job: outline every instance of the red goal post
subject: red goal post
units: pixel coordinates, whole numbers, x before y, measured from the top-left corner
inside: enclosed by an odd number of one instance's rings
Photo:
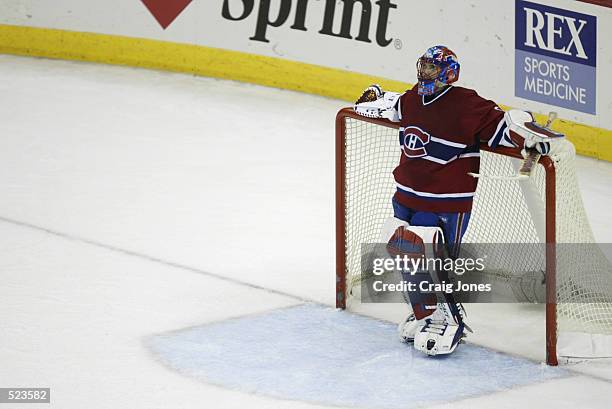
[[[351,121],[389,129],[397,131],[400,125],[384,119],[376,119],[364,117],[356,114],[352,108],[344,108],[337,113],[336,120],[336,227],[336,308],[347,309],[347,299],[349,295],[349,275],[355,274],[349,270],[347,259],[347,249],[350,245],[359,247],[361,243],[350,243],[351,238],[347,234],[347,174],[351,170],[347,163],[347,142],[348,128],[347,123]],[[557,352],[556,353],[557,339],[556,270],[555,266],[556,262],[555,250],[556,236],[556,184],[555,163],[548,157],[542,157],[539,162],[545,173],[545,213],[546,273],[546,362],[550,365],[558,365]],[[522,158],[520,149],[500,148],[493,151],[485,144],[481,144],[481,150],[493,153],[497,155],[513,158]],[[397,149],[397,156],[387,158],[377,158],[373,160],[390,159],[395,164],[399,158],[399,149]],[[360,138],[376,137],[376,135],[366,134],[353,136]],[[387,200],[391,202],[391,194]]]

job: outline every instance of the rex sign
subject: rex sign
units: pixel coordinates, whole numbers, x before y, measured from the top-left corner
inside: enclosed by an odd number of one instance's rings
[[[596,17],[566,10],[520,0],[516,0],[515,63],[515,95],[519,97],[590,114],[596,114],[596,42],[597,38]]]

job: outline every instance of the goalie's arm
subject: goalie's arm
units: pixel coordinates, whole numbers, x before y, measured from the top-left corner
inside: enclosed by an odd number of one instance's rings
[[[365,90],[361,96],[356,102],[354,106],[354,111],[360,115],[372,118],[384,118],[398,123],[401,119],[401,113],[400,100],[401,94],[392,92],[385,92],[377,85],[372,85]]]
[[[531,114],[521,110],[511,110],[504,113],[497,123],[494,132],[489,132],[490,138],[481,141],[487,143],[488,146],[494,149],[500,147],[518,148],[522,150],[529,149],[534,149],[539,153],[546,156],[550,151],[550,144],[547,139],[552,135],[541,132],[535,132],[525,127],[524,124],[533,121]]]

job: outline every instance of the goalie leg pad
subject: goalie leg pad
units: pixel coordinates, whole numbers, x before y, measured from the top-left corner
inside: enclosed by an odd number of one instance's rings
[[[433,283],[432,274],[425,267],[426,258],[435,258],[443,246],[444,240],[441,229],[437,227],[407,226],[399,226],[394,232],[387,245],[387,251],[391,257],[400,256],[406,262],[405,268],[400,272],[404,281],[411,283],[415,290],[408,294],[404,293],[404,297],[412,306],[415,319],[420,320],[432,314],[436,307],[437,297],[435,293],[422,291],[422,283]]]

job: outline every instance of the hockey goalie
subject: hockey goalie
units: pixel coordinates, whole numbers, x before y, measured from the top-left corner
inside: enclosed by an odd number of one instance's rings
[[[538,127],[530,113],[518,110],[504,112],[495,102],[482,98],[474,90],[452,85],[459,79],[460,67],[456,54],[444,46],[435,46],[428,49],[417,61],[417,85],[402,94],[386,92],[376,85],[369,86],[353,106],[358,114],[369,117],[387,119],[400,124],[399,143],[401,158],[393,173],[397,189],[392,199],[394,214],[388,248],[390,253],[400,254],[430,247],[435,255],[441,246],[447,258],[459,257],[461,241],[470,221],[472,205],[478,181],[480,146],[483,142],[493,149],[500,147],[521,148],[525,157],[548,154],[554,135],[545,127]],[[462,305],[456,302],[452,294],[442,293],[433,295],[411,292],[408,298],[413,312],[398,326],[401,341],[413,343],[416,349],[429,355],[448,354],[455,350],[469,328],[465,323],[466,315]],[[432,280],[431,272],[418,271],[411,274],[412,280]]]

